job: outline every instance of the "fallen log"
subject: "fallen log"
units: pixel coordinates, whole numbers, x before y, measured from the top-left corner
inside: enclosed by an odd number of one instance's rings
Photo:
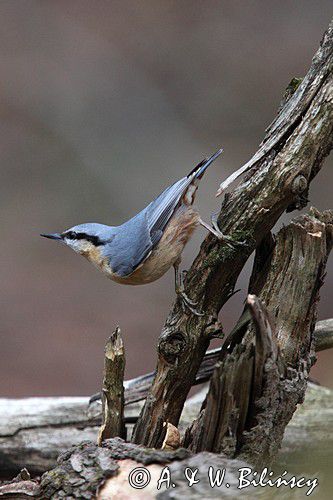
[[[56,454],[60,451],[64,453],[58,465],[55,458],[44,456],[44,463],[47,469],[57,467],[43,481],[43,489],[41,493],[40,484],[24,476],[19,478],[16,485],[0,485],[0,498],[26,498],[49,498],[57,483],[58,495],[65,488],[75,487],[78,494],[82,494],[81,498],[85,498],[79,487],[84,484],[89,498],[96,498],[90,493],[97,486],[95,481],[84,482],[84,476],[91,472],[95,478],[98,471],[100,484],[98,488],[99,499],[103,500],[120,497],[120,492],[129,496],[134,492],[135,498],[140,498],[140,490],[129,489],[128,475],[133,468],[144,465],[149,469],[152,478],[150,483],[155,486],[163,468],[168,464],[175,487],[163,492],[163,500],[178,499],[207,498],[208,490],[212,498],[221,498],[221,488],[212,488],[208,482],[208,466],[227,471],[225,482],[231,484],[230,495],[233,491],[236,497],[243,495],[247,498],[281,498],[281,490],[271,492],[264,488],[256,488],[252,494],[247,488],[243,491],[237,490],[238,468],[250,465],[238,460],[231,460],[224,456],[206,452],[193,455],[187,450],[178,450],[163,456],[164,451],[148,450],[151,454],[134,451],[137,447],[128,443],[123,447],[120,440],[110,440],[114,443],[109,452],[104,447],[98,448],[94,443],[99,427],[83,428],[78,444],[85,440],[94,441],[84,445],[78,446],[77,450],[87,451],[103,459],[98,461],[98,469],[94,469],[95,460],[90,458],[87,464],[81,464],[70,444],[75,427],[69,426],[67,437],[68,441],[61,450],[57,449]],[[329,477],[329,469],[332,458],[333,438],[331,431],[333,427],[333,391],[313,384],[309,384],[304,403],[298,409],[287,427],[278,460],[273,466],[273,470],[280,475],[284,470],[297,474],[301,472],[309,477],[318,477],[322,498],[330,498],[331,485],[325,483],[324,474]],[[207,390],[203,390],[191,399],[185,405],[180,427],[182,433],[197,415]],[[8,471],[7,480],[17,474],[23,464],[37,457],[33,452],[33,443],[30,443],[30,450],[23,447],[23,455],[20,460],[18,455],[15,468]],[[44,436],[44,445],[40,449],[40,453],[51,451],[52,445],[56,448],[58,437],[57,428],[49,428],[49,434]],[[189,488],[184,472],[186,466],[200,471],[197,476],[201,482]],[[72,399],[72,411],[76,400],[85,400],[78,403],[77,408],[87,409],[88,398],[62,398],[62,406],[66,399]],[[156,490],[142,489],[143,499],[155,498]],[[64,420],[65,414],[61,419],[61,412],[54,404],[52,408],[58,415],[59,420]],[[38,453],[41,442],[36,442],[35,453]],[[67,479],[71,476],[73,485],[69,487]],[[50,441],[48,449],[45,445],[47,437]],[[320,463],[321,475],[316,474]],[[44,467],[37,472],[45,472]],[[34,398],[36,407],[38,398]],[[1,463],[0,470],[4,471]],[[3,461],[2,450],[0,456]]]

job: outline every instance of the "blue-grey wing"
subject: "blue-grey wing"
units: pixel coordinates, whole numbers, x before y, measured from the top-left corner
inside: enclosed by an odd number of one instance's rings
[[[158,242],[167,224],[172,216],[182,197],[193,180],[187,177],[184,177],[161,193],[157,198],[146,207],[145,211],[147,212],[149,232],[154,244]]]
[[[148,216],[148,225],[151,238],[158,241],[160,232],[163,234],[164,229],[173,214],[181,199],[184,195],[191,184],[197,179],[201,179],[205,171],[214,160],[219,157],[222,152],[222,148],[208,158],[203,159],[188,175],[172,185],[164,191],[146,208]]]
[[[163,234],[164,229],[172,216],[182,197],[186,191],[191,181],[187,178],[183,178],[168,188],[144,209],[134,217],[120,226],[116,228],[116,232],[111,241],[104,245],[103,250],[103,255],[108,258],[113,272],[122,277],[130,275],[148,256],[153,249],[158,243]]]
[[[103,255],[109,259],[110,266],[113,272],[122,277],[129,276],[149,254],[153,246],[148,227],[147,215],[142,212],[124,224],[116,228],[117,230],[113,238],[103,246]]]

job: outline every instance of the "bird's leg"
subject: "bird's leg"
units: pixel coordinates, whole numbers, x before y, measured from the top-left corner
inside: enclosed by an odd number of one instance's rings
[[[211,217],[212,227],[200,218],[199,219],[199,223],[206,229],[210,232],[218,239],[222,242],[224,242],[229,245],[232,246],[246,246],[246,243],[233,240],[233,238],[222,233],[218,225],[217,220],[217,216],[218,215],[214,214]]]
[[[187,307],[191,312],[197,316],[202,316],[205,314],[196,309],[197,303],[197,302],[191,300],[187,295],[184,290],[181,273],[179,271],[180,260],[178,260],[173,264],[175,275],[175,289],[176,293],[181,299],[183,306]]]

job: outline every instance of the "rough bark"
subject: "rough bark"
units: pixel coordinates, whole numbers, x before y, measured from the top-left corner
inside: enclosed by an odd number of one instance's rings
[[[146,449],[126,443],[117,438],[106,441],[102,448],[98,447],[93,443],[85,443],[78,447],[74,447],[60,457],[58,464],[53,464],[54,469],[43,476],[42,481],[33,481],[25,474],[17,478],[15,483],[0,485],[0,492],[3,498],[34,498],[55,500],[59,498],[96,498],[100,500],[108,500],[112,498],[175,499],[225,498],[251,498],[278,499],[282,496],[287,498],[299,498],[304,496],[307,490],[303,489],[294,497],[292,491],[258,488],[237,489],[239,473],[238,468],[250,465],[236,459],[229,459],[223,455],[204,452],[193,455],[187,450],[181,449],[167,454],[163,451]],[[285,470],[300,476],[319,478],[318,492],[321,498],[331,498],[331,484],[318,473],[318,463],[324,464],[332,457],[333,439],[331,431],[333,423],[333,391],[309,384],[305,404],[300,407],[287,429],[279,462],[275,463],[273,470],[279,475]],[[128,477],[132,469],[145,465],[152,477],[149,486],[141,490],[136,490],[129,485]],[[208,484],[208,471],[210,466],[221,470],[226,469],[226,476],[222,486],[213,488]],[[156,484],[165,465],[169,468],[174,488],[156,490]],[[184,471],[186,467],[199,470],[195,478],[201,481],[189,487]],[[192,412],[197,412],[200,399],[192,402]],[[329,461],[325,473],[329,476]],[[231,484],[227,490],[225,483]]]
[[[296,409],[297,404],[303,402],[309,370],[314,361],[312,333],[316,316],[316,307],[323,278],[327,259],[333,243],[333,213],[328,211],[321,214],[312,208],[310,216],[301,216],[278,233],[272,255],[267,254],[266,263],[269,262],[267,278],[260,292],[260,297],[265,303],[268,313],[254,296],[249,295],[248,304],[255,324],[240,322],[241,327],[228,338],[222,351],[220,361],[213,373],[208,394],[199,417],[187,432],[183,443],[195,451],[205,450],[226,453],[230,456],[237,456],[256,464],[269,464],[274,460],[280,447],[285,427]]]
[[[101,446],[102,442],[106,439],[114,437],[125,437],[124,410],[124,385],[123,385],[125,365],[125,356],[123,342],[121,336],[121,332],[118,326],[108,340],[105,347],[104,372],[102,392],[102,424],[99,431],[98,438],[98,445]]]
[[[118,438],[114,438],[104,442],[102,447],[98,447],[93,443],[86,443],[72,448],[60,456],[56,467],[43,475],[40,481],[16,481],[8,485],[0,486],[0,496],[4,498],[11,498],[16,494],[15,498],[24,498],[53,499],[68,498],[109,500],[111,498],[137,498],[152,499],[157,497],[162,498],[181,498],[175,492],[173,488],[169,491],[165,488],[157,489],[158,478],[165,466],[169,466],[175,488],[180,489],[179,494],[184,495],[189,498],[188,493],[194,498],[193,493],[202,494],[208,488],[208,481],[204,479],[199,487],[189,489],[183,472],[186,467],[196,468],[200,466],[202,473],[212,464],[218,467],[228,469],[226,480],[230,483],[231,491],[237,492],[237,468],[249,465],[239,461],[229,461],[224,457],[217,457],[210,454],[200,454],[193,458],[188,450],[180,449],[176,451],[154,450],[127,443]],[[128,478],[132,470],[138,467],[144,467],[151,479],[150,483],[140,492],[129,484]],[[140,484],[134,473],[132,481]]]
[[[135,428],[133,438],[134,442],[159,447],[163,440],[163,422],[168,422],[177,425],[186,398],[207,349],[212,333],[216,328],[215,324],[218,312],[233,292],[236,281],[249,256],[285,210],[303,207],[306,203],[309,185],[322,166],[323,161],[333,146],[333,93],[332,76],[333,54],[333,23],[331,23],[312,62],[308,73],[294,93],[281,109],[277,117],[268,129],[259,150],[247,164],[247,168],[252,168],[250,177],[224,199],[218,220],[221,230],[232,237],[236,242],[245,242],[247,247],[236,245],[232,248],[222,244],[213,236],[208,236],[201,247],[200,252],[187,274],[185,288],[191,299],[197,301],[197,308],[204,312],[204,316],[197,316],[182,308],[179,299],[175,302],[161,334],[158,344],[158,360],[155,379]]]

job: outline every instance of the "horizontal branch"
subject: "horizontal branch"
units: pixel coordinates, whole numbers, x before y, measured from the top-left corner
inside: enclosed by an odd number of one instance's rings
[[[314,337],[313,339],[315,351],[318,352],[332,348],[333,348],[333,319],[325,319],[327,320],[317,321],[314,332]]]

